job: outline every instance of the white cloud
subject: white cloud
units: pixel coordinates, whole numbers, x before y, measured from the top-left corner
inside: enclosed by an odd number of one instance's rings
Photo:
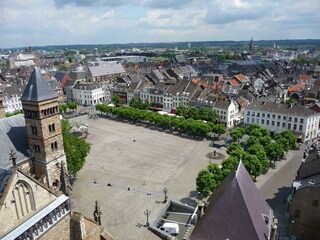
[[[275,1],[265,0],[210,0],[206,1],[186,0],[99,0],[95,1],[83,0],[0,0],[0,15],[2,16],[0,28],[1,36],[1,47],[36,45],[69,44],[82,43],[148,42],[171,41],[220,40],[242,40],[252,38],[257,39],[304,38],[320,38],[319,26],[320,18],[320,0],[279,0]]]

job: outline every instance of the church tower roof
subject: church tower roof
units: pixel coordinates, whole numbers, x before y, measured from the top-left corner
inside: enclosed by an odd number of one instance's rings
[[[49,84],[43,77],[41,73],[41,69],[39,67],[35,67],[31,75],[28,83],[22,95],[21,100],[22,101],[33,101],[38,102],[58,97],[57,96],[57,95],[53,90]]]

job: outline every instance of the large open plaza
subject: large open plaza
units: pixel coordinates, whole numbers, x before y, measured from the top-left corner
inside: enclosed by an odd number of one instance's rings
[[[72,205],[74,210],[93,217],[94,204],[95,200],[99,201],[103,213],[102,224],[116,239],[157,239],[144,227],[146,220],[144,213],[147,209],[151,211],[150,222],[155,219],[163,206],[164,195],[163,190],[165,186],[168,190],[168,198],[190,205],[195,205],[198,195],[195,190],[195,179],[199,171],[208,165],[209,159],[205,156],[214,150],[210,145],[210,141],[204,140],[199,141],[173,135],[165,132],[103,118],[95,119],[89,119],[87,115],[70,120],[89,125],[89,135],[87,139],[92,145],[91,151],[84,167],[79,173],[73,186]],[[215,150],[222,153],[224,148]]]

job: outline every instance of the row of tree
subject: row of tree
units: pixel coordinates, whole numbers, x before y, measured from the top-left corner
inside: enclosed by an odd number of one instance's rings
[[[75,177],[77,173],[81,170],[85,163],[86,159],[86,157],[90,151],[91,147],[89,143],[88,143],[83,139],[79,138],[71,133],[70,130],[71,128],[69,123],[67,120],[63,120],[61,124],[64,148],[66,155],[68,170],[71,174]]]
[[[290,149],[295,149],[296,145],[296,139],[291,131],[286,130],[277,135],[272,139],[267,129],[263,128],[256,124],[252,124],[244,128],[236,128],[232,130],[230,134],[234,141],[227,147],[227,152],[230,156],[224,160],[221,167],[213,163],[212,163],[205,169],[200,171],[196,180],[197,189],[202,195],[207,196],[212,192],[227,175],[239,161],[241,159],[247,170],[254,180],[264,172],[268,170],[272,161],[275,161],[284,156],[284,153]],[[239,142],[246,134],[247,140]]]
[[[164,129],[168,129],[171,131],[177,131],[183,133],[204,137],[210,132],[220,135],[226,132],[226,127],[222,124],[215,124],[211,122],[206,122],[199,120],[190,119],[185,119],[181,117],[165,115],[162,115],[157,112],[128,107],[124,106],[116,107],[109,106],[105,104],[97,104],[96,109],[104,113],[119,117],[119,118],[135,122],[139,122],[147,124],[152,124],[163,128]]]
[[[211,110],[203,107],[203,108],[198,109],[194,107],[186,108],[185,106],[181,105],[180,104],[177,108],[177,112],[176,113],[177,115],[186,118],[184,119],[189,119],[189,118],[197,120],[202,120],[206,121],[215,122],[217,121],[218,115],[216,111],[215,110]]]
[[[140,99],[135,98],[133,97],[130,101],[129,106],[134,108],[148,110],[151,106],[151,104],[147,101],[143,101]]]
[[[69,102],[65,103],[59,104],[59,111],[60,113],[64,113],[68,110],[67,109],[75,110],[77,108],[78,104],[77,102]]]

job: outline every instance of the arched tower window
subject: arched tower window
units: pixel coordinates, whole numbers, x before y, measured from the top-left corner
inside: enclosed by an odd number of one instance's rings
[[[12,203],[13,203],[15,207],[16,215],[17,219],[21,219],[23,217],[36,210],[36,208],[33,191],[30,185],[26,182],[22,180],[19,180],[15,185],[12,191],[13,198]]]

